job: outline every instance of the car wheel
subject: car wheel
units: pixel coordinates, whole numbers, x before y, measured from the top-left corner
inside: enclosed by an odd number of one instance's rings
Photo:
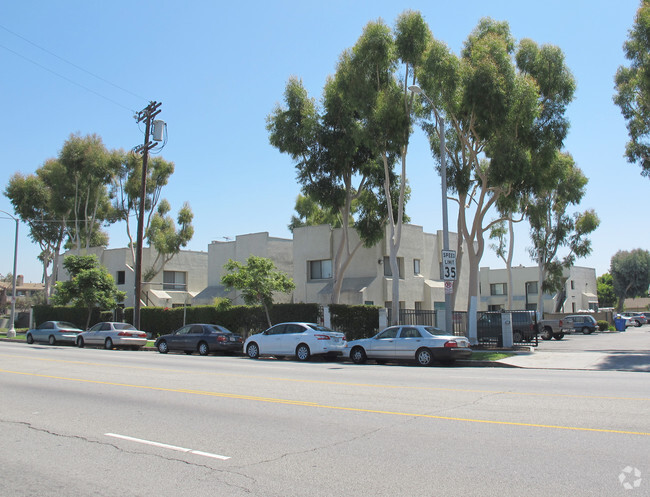
[[[305,344],[300,344],[296,349],[296,354],[295,354],[298,360],[304,362],[304,361],[308,361],[310,357],[310,352],[309,347]]]
[[[586,335],[591,333],[591,330],[587,327],[583,327],[582,332],[583,335]]]
[[[552,339],[553,335],[551,328],[545,327],[540,335],[542,339],[547,341]]]
[[[641,322],[638,320],[635,321],[635,326],[638,327],[642,326],[641,325]]]
[[[77,340],[77,346],[80,348],[84,348],[84,344],[85,345],[83,337],[79,337]]]
[[[206,342],[201,342],[198,347],[199,354],[203,356],[207,356],[209,352],[209,348]]]
[[[517,331],[514,331],[513,334],[513,342],[516,343],[520,343],[524,340],[523,339],[521,332]]]
[[[361,347],[354,347],[350,353],[350,357],[355,364],[362,364],[366,362],[367,358],[366,354],[363,348]]]
[[[56,338],[52,335],[50,335],[48,339],[48,343],[51,345],[56,345]]]
[[[554,334],[553,337],[556,340],[562,340],[564,337],[564,333],[557,333],[559,334]]]
[[[114,346],[111,338],[109,337],[105,339],[104,347],[106,350],[110,350],[113,349]]]
[[[26,337],[26,342],[29,344],[33,344],[34,342],[34,340],[32,334],[27,334]]]
[[[246,353],[250,359],[258,359],[259,357],[259,346],[254,341],[247,346]]]
[[[163,340],[158,343],[157,348],[159,352],[159,353],[166,354],[169,350],[169,348],[167,342],[164,340]]]
[[[433,357],[430,350],[426,348],[420,348],[416,353],[415,358],[418,365],[423,366],[430,366],[433,361]]]

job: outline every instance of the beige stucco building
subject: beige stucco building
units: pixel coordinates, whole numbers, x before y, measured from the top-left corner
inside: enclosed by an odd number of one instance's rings
[[[268,232],[237,235],[234,241],[212,241],[208,247],[207,272],[207,286],[193,300],[194,305],[212,305],[216,297],[223,297],[228,298],[236,305],[245,304],[241,298],[241,292],[234,290],[227,290],[221,283],[221,278],[225,274],[224,265],[231,259],[238,262],[245,263],[247,258],[252,255],[271,259],[275,264],[277,269],[293,276],[293,241],[289,239],[271,237]],[[274,298],[274,302],[285,303],[292,301],[292,295],[278,293]]]
[[[200,251],[192,251],[184,250],[175,255],[151,281],[142,283],[142,304],[146,306],[173,307],[181,306],[192,303],[192,299],[207,286],[208,278],[206,269],[208,264],[208,253]],[[135,278],[132,253],[128,248],[105,249],[101,246],[82,251],[86,254],[95,254],[101,263],[115,279],[118,290],[125,291],[127,295],[123,305],[127,307],[134,306]],[[156,250],[145,246],[142,256],[142,261],[143,272],[153,264],[156,257]],[[68,275],[62,265],[63,257],[59,261],[58,280],[68,279]],[[65,253],[64,257],[72,254],[77,255],[78,251]]]
[[[508,293],[512,294],[512,310],[537,310],[538,290],[538,270],[537,266],[526,267],[522,266],[512,267],[512,288],[508,288],[508,275],[506,269],[492,269],[485,267],[480,268],[480,300],[479,311],[491,311],[505,309],[507,305]],[[564,276],[566,280],[564,292],[543,295],[544,313],[573,313],[589,310],[597,311],[598,307],[596,273],[594,268],[574,266],[564,270]]]

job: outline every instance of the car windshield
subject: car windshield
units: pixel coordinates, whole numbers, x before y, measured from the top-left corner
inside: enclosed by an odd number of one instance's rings
[[[136,330],[136,328],[132,325],[128,323],[114,323],[114,328],[117,330]]]
[[[440,335],[449,335],[449,333],[444,330],[435,327],[427,326],[423,328],[431,335],[435,336]]]

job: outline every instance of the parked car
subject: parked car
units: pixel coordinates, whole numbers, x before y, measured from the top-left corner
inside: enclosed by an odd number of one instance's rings
[[[157,338],[154,345],[160,353],[165,354],[169,351],[178,350],[182,350],[187,354],[191,354],[196,351],[201,355],[205,356],[210,353],[223,352],[241,352],[243,340],[241,336],[233,333],[223,326],[212,324],[189,324],[180,328],[171,334],[163,335]]]
[[[114,322],[99,322],[88,330],[79,334],[76,340],[77,346],[81,348],[87,345],[98,345],[102,346],[106,349],[121,348],[131,348],[135,350],[142,348],[147,343],[147,335],[144,331],[138,330],[132,325],[128,323]]]
[[[336,332],[326,327],[314,323],[298,322],[287,322],[278,324],[261,333],[250,336],[244,343],[244,353],[255,360],[262,355],[270,355],[278,357],[294,356],[300,361],[308,361],[312,355],[326,355],[330,357],[336,357],[343,354],[347,344],[344,333]]]
[[[571,333],[580,332],[583,334],[590,334],[597,330],[597,322],[593,316],[589,315],[569,315],[562,318],[559,322],[564,333]]]
[[[643,313],[639,312],[624,312],[620,315],[631,320],[632,324],[637,327],[647,323],[647,319]]]
[[[537,331],[537,325],[535,311],[510,311],[512,320],[513,338],[513,343],[531,342],[536,339]],[[477,337],[480,342],[493,342],[502,343],[502,312],[493,311],[483,312],[477,320]],[[559,333],[555,338],[559,340],[564,336]]]
[[[69,322],[61,321],[45,321],[36,328],[26,331],[26,340],[29,345],[35,342],[47,342],[51,345],[55,345],[58,343],[67,343],[74,344],[79,333],[83,331],[75,325]]]
[[[453,364],[456,359],[462,359],[470,357],[472,353],[468,338],[450,335],[445,331],[431,326],[415,325],[402,325],[387,328],[371,338],[355,340],[348,343],[346,354],[354,363],[359,364],[365,363],[367,359],[374,359],[379,365],[389,360],[415,360],[420,366],[429,366],[436,360],[446,364]]]

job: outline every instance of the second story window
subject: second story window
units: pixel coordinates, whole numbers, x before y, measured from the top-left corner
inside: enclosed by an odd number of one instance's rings
[[[507,295],[507,284],[505,283],[496,283],[490,285],[490,293],[492,296],[496,296]]]
[[[392,272],[390,264],[390,257],[385,255],[383,260],[384,272],[384,276],[388,277],[392,277]],[[399,274],[398,278],[403,279],[404,277],[404,257],[397,257],[398,268]]]
[[[332,278],[332,260],[318,260],[316,261],[309,261],[309,276],[310,280],[328,279]]]
[[[117,271],[117,275],[116,282],[118,285],[122,285],[125,284],[125,271]]]
[[[420,261],[421,263],[420,259],[414,259],[413,262],[414,273],[415,275],[419,275],[421,274]]]
[[[187,282],[186,273],[178,271],[163,271],[163,290],[180,291],[185,291],[187,288]]]

